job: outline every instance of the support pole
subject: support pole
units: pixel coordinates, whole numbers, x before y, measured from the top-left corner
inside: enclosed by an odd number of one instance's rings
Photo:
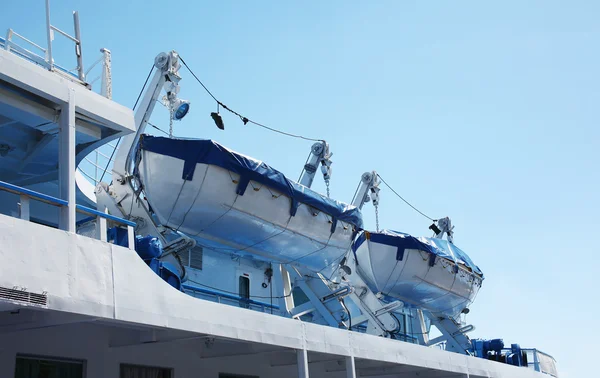
[[[71,232],[76,232],[76,203],[75,172],[76,168],[75,163],[75,140],[76,134],[74,88],[69,88],[68,102],[62,105],[59,121],[59,184],[60,198],[68,202],[68,205],[61,207],[60,212],[59,227],[63,230]]]
[[[291,288],[289,275],[287,271],[283,265],[279,264],[273,264],[273,276],[274,286],[277,290],[279,310],[282,316],[286,317],[290,317],[289,310],[294,307],[293,299],[291,295]]]
[[[30,220],[30,200],[28,196],[22,194],[21,196],[20,194],[20,219],[22,219],[28,221]]]
[[[97,217],[96,222],[96,227],[97,239],[102,241],[105,242],[107,241],[107,222],[106,218],[101,217]],[[105,207],[104,212],[104,213],[108,213],[107,209]]]
[[[108,99],[112,99],[112,86],[111,63],[111,53],[109,49],[102,48],[100,51],[103,55],[102,73],[101,94]]]
[[[128,234],[128,248],[131,250],[135,250],[135,235],[134,228],[131,226],[127,226]]]
[[[349,378],[356,378],[356,376],[355,361],[354,356],[347,356],[345,360],[346,364],[346,377]]]
[[[297,350],[297,358],[298,374],[298,378],[309,378],[308,361],[307,350],[305,349],[300,349],[302,350]]]
[[[107,223],[106,219],[102,217],[98,217],[97,220],[96,227],[97,239],[106,242],[107,240]]]
[[[81,81],[85,82],[85,76],[83,64],[82,51],[81,35],[80,31],[79,16],[77,11],[74,11],[73,14],[74,21],[75,39],[77,40],[76,45],[76,53],[78,65],[78,76]]]

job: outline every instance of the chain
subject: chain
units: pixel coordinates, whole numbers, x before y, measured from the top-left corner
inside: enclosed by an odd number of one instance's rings
[[[326,189],[327,197],[330,198],[330,184],[329,180],[326,180],[325,183],[326,185]]]
[[[376,231],[379,232],[379,220],[378,205],[377,205],[373,207],[375,207],[375,210],[376,226]]]
[[[169,138],[173,138],[173,110],[172,106],[169,106],[170,114],[169,132]]]

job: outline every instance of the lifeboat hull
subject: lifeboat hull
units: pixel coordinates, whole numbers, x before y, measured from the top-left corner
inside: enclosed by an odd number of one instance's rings
[[[352,247],[360,274],[374,292],[381,293],[386,297],[397,299],[428,311],[438,316],[456,317],[473,302],[482,283],[483,275],[479,269],[462,250],[444,240],[434,238],[414,237],[407,234],[391,231],[371,233],[365,231],[360,234]]]
[[[360,212],[355,207],[331,200],[301,185],[287,179],[279,172],[261,162],[231,151],[210,140],[183,140],[145,136],[140,143],[138,172],[148,203],[161,224],[165,225],[196,239],[203,246],[220,251],[253,256],[263,260],[300,265],[315,271],[329,272],[333,270],[349,249],[357,230],[363,226]]]

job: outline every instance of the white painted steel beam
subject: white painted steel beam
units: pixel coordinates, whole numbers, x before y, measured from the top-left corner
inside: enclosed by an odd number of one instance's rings
[[[278,348],[263,350],[259,350],[240,352],[236,352],[232,351],[227,353],[223,353],[206,355],[202,355],[201,358],[202,360],[225,359],[231,359],[232,357],[249,356],[255,356],[267,354],[286,353],[293,352],[293,350],[287,350],[277,347]]]
[[[316,358],[310,358],[309,356],[308,364],[311,365],[324,364],[334,362],[340,362],[341,364],[342,359],[341,357],[329,358],[322,359]],[[297,364],[296,360],[292,362],[290,359],[290,361],[286,361],[271,363],[270,366],[273,367],[279,367],[292,366]]]
[[[296,351],[297,355],[298,377],[299,378],[309,378],[308,359],[307,350],[305,349],[300,349]]]
[[[355,360],[353,356],[348,356],[345,358],[346,372],[346,377],[349,378],[357,378],[355,364]]]
[[[61,208],[60,213],[59,225],[62,230],[72,232],[76,232],[76,195],[75,172],[76,168],[75,161],[75,137],[76,133],[75,116],[75,91],[70,88],[69,93],[68,102],[62,106],[59,122],[60,129],[59,136],[59,186],[60,198],[68,202],[68,206]]]

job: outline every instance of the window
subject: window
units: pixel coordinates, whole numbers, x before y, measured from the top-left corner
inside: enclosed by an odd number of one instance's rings
[[[120,378],[173,378],[172,369],[168,368],[153,367],[147,366],[131,365],[125,364],[121,364],[120,371]]]
[[[41,357],[18,355],[16,359],[15,370],[15,378],[84,378],[85,362],[81,361],[65,359]]]
[[[239,276],[239,289],[240,303],[240,307],[247,308],[249,308],[250,302],[249,304],[250,294],[250,282],[249,277],[245,276],[241,275],[243,276]]]

